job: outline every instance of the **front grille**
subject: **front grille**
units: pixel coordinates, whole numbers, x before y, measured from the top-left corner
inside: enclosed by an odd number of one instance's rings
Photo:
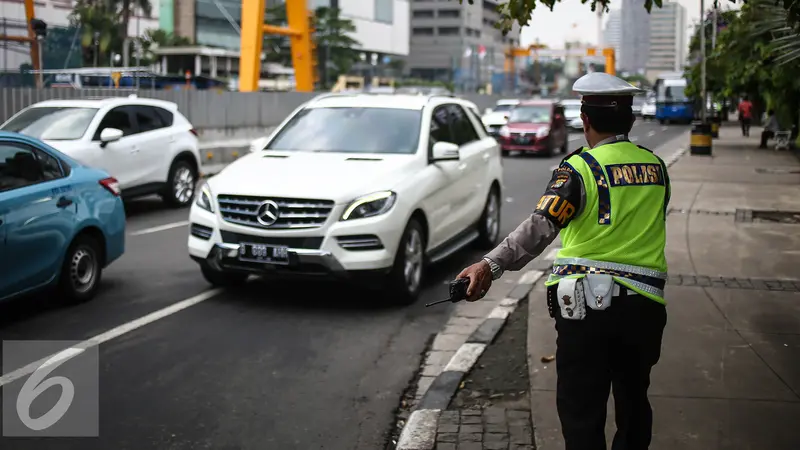
[[[320,249],[323,241],[323,237],[270,237],[256,236],[233,232],[229,231],[221,230],[221,237],[224,243],[237,244],[244,242],[280,246],[285,246],[290,248],[315,250]]]
[[[334,202],[329,200],[299,199],[263,197],[235,195],[218,195],[217,199],[221,215],[225,221],[232,223],[259,228],[272,229],[298,229],[317,228],[324,224],[334,206]],[[272,224],[266,227],[257,220],[257,215],[260,205],[267,200],[274,201],[278,205],[277,220]]]
[[[383,245],[378,237],[373,235],[355,235],[351,236],[342,236],[336,238],[340,247],[347,250],[376,250],[383,249]]]
[[[190,234],[195,237],[205,240],[208,240],[212,236],[213,230],[212,228],[198,224],[192,223],[190,227]]]

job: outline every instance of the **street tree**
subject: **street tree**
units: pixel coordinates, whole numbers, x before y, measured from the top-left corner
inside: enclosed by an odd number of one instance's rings
[[[69,17],[69,21],[72,26],[77,27],[81,30],[80,39],[84,65],[88,66],[95,65],[107,65],[111,51],[119,51],[121,44],[119,37],[117,14],[113,6],[107,2],[88,0],[78,0]]]
[[[497,6],[497,10],[500,14],[502,19],[495,25],[505,33],[511,30],[514,23],[524,26],[528,25],[531,17],[537,8],[546,8],[552,11],[561,0],[507,0]],[[773,0],[785,12],[789,26],[795,29],[800,29],[800,0]],[[592,11],[602,10],[607,11],[612,0],[581,0],[582,5],[588,4]],[[655,7],[661,8],[664,0],[644,0],[643,7],[649,12]],[[731,3],[738,3],[747,4],[746,0],[727,0]],[[473,4],[475,0],[467,0],[468,4]],[[462,4],[465,0],[457,0]]]
[[[114,0],[117,4],[117,8],[119,13],[120,25],[119,31],[120,35],[120,40],[124,41],[124,39],[128,37],[128,33],[130,18],[134,15],[136,11],[141,11],[145,17],[151,17],[152,11],[152,3],[148,0]]]
[[[724,17],[727,26],[719,34],[716,48],[707,47],[706,74],[707,92],[716,93],[722,98],[747,94],[753,100],[757,114],[767,108],[775,109],[780,122],[786,125],[797,124],[800,107],[800,80],[796,75],[800,69],[800,57],[796,56],[796,47],[800,37],[789,25],[789,11],[783,8],[775,8],[771,0],[752,0],[743,6],[741,11],[730,13]],[[687,93],[697,96],[700,91],[701,61],[699,57],[699,33],[692,40],[693,63],[686,69],[690,83]],[[710,32],[713,22],[706,19],[703,27],[698,27],[698,32],[704,30],[708,33],[706,41],[710,41]],[[778,13],[780,20],[775,20]],[[776,36],[784,37],[777,40]]]
[[[356,31],[355,24],[349,19],[341,17],[339,8],[320,7],[315,10],[314,19],[315,33],[314,37],[317,48],[318,60],[318,65],[321,71],[320,78],[324,86],[328,86],[329,82],[336,79],[339,75],[348,73],[351,69],[360,59],[360,43],[350,36]]]

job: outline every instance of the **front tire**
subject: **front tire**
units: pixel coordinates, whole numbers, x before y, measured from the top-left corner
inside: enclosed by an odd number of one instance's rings
[[[63,262],[59,281],[58,290],[63,302],[67,304],[74,304],[81,303],[91,300],[96,295],[102,276],[102,246],[95,239],[88,235],[78,235],[70,246]]]
[[[187,160],[179,160],[174,162],[171,168],[163,196],[164,201],[171,207],[179,208],[188,206],[193,199],[197,182],[197,170]]]
[[[425,251],[425,234],[422,226],[417,219],[412,218],[406,226],[396,253],[394,265],[388,276],[387,293],[393,303],[404,305],[413,304],[418,298],[422,288],[426,260]]]
[[[201,265],[201,271],[204,278],[212,285],[218,287],[232,287],[241,285],[246,282],[248,275],[246,274],[235,272],[229,272],[217,271],[206,265]]]
[[[493,248],[498,244],[500,232],[501,202],[499,191],[495,186],[490,190],[478,227],[479,237],[476,243],[480,249],[488,250]]]

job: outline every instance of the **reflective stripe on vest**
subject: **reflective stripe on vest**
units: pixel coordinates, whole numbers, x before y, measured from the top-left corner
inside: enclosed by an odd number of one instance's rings
[[[599,261],[581,258],[559,258],[554,261],[552,273],[547,281],[551,283],[566,277],[573,275],[598,274],[607,274],[626,281],[632,288],[641,290],[662,298],[664,294],[663,290],[666,284],[667,274],[648,268],[638,266]]]

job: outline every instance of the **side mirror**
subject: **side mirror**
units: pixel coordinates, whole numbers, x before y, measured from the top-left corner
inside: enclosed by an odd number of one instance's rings
[[[105,146],[110,143],[118,140],[123,137],[123,131],[119,129],[111,128],[104,128],[100,135],[101,146]]]
[[[432,154],[432,162],[447,161],[456,161],[460,159],[459,150],[459,146],[455,144],[448,142],[438,142],[433,145]]]
[[[256,152],[260,151],[264,149],[268,141],[268,137],[262,137],[256,139],[251,142],[249,149],[250,152]]]
[[[504,120],[508,120],[509,119],[509,115],[504,115],[503,118],[504,116]]]

